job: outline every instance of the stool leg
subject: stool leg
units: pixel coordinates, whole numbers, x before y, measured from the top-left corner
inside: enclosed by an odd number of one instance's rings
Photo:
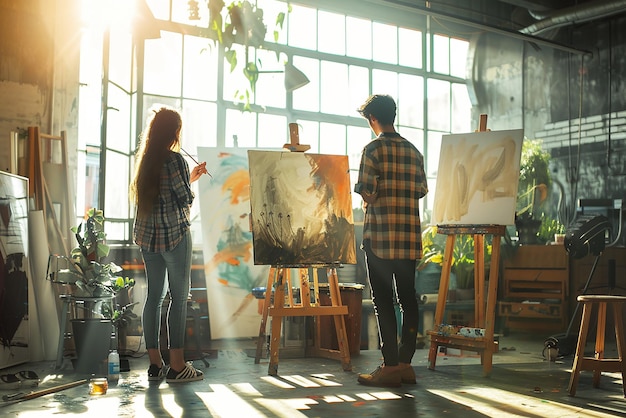
[[[592,309],[592,305],[589,303],[583,303],[583,311],[579,335],[570,380],[568,388],[569,396],[575,396],[577,386],[582,364],[584,360],[584,352]]]
[[[607,306],[606,302],[600,302],[598,308],[596,340],[595,345],[595,359],[600,360],[604,358],[605,335],[606,323],[606,316]],[[601,374],[601,369],[598,367],[594,369],[593,382],[593,387],[596,388],[599,386]],[[595,363],[599,366],[602,363]]]
[[[622,315],[622,303],[613,303],[613,309],[615,328],[616,342],[617,340],[618,357],[620,362],[622,378],[622,384],[624,396],[626,397],[626,365],[624,355],[626,348],[626,340],[624,332],[624,327]]]

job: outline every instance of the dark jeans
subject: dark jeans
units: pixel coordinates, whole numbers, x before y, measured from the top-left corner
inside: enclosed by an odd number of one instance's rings
[[[364,241],[363,248],[365,250],[368,273],[368,277],[372,292],[373,303],[377,319],[382,354],[384,359],[384,365],[395,366],[400,362],[405,363],[410,363],[415,352],[418,327],[418,305],[415,288],[415,276],[416,260],[391,260],[378,258],[372,251],[369,241]],[[402,315],[401,337],[398,343],[396,314],[394,306],[396,292]]]

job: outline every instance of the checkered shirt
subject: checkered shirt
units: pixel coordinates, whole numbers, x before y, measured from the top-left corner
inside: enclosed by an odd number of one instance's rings
[[[424,170],[424,158],[414,145],[396,133],[382,133],[365,147],[362,154],[356,191],[361,194],[365,191],[377,194],[375,201],[367,205],[364,223],[363,240],[370,240],[372,250],[377,257],[384,259],[408,259],[415,260],[421,258],[421,228],[419,212],[419,199],[425,196],[428,191],[427,182]]]
[[[172,250],[179,243],[190,226],[190,208],[194,198],[190,183],[190,173],[188,165],[180,153],[171,152],[166,159],[161,172],[160,194],[157,202],[153,205],[152,214],[148,217],[140,219],[136,217],[134,227],[134,241],[142,250],[150,252],[163,252]]]

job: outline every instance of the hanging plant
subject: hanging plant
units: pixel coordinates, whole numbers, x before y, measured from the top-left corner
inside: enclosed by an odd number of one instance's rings
[[[264,43],[267,32],[267,28],[264,22],[264,14],[262,9],[247,1],[235,1],[226,6],[223,0],[208,0],[209,16],[209,28],[215,35],[217,42],[225,47],[225,59],[229,63],[231,73],[237,68],[238,60],[237,51],[233,48],[233,44],[243,45],[245,52],[243,73],[249,84],[249,88],[238,98],[245,99],[244,110],[250,110],[250,92],[254,93],[259,74],[259,65],[254,61],[250,61],[249,48],[263,48]],[[283,28],[285,13],[280,11],[275,20],[274,41],[278,41],[279,35]],[[223,17],[226,7],[225,20]]]

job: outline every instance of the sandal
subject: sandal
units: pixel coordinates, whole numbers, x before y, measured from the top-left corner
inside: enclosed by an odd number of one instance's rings
[[[154,364],[149,365],[148,373],[148,381],[158,381],[162,380],[165,376],[165,366],[160,367]]]
[[[199,370],[194,368],[190,363],[187,363],[182,371],[178,372],[170,368],[167,374],[166,381],[168,383],[181,383],[185,382],[198,381],[204,378],[203,372]]]
[[[6,390],[10,390],[17,389],[21,386],[21,381],[17,377],[15,374],[2,374],[4,375],[0,375],[0,389]]]
[[[39,386],[38,385],[40,381],[39,376],[35,372],[28,370],[24,370],[26,371],[21,371],[15,374],[16,378],[21,381],[22,386],[31,387]]]

